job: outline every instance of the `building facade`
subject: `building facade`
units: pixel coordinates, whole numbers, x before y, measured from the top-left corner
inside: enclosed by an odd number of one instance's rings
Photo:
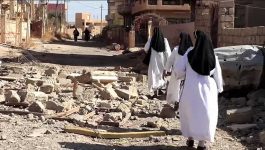
[[[102,29],[107,25],[107,22],[104,20],[103,19],[101,23],[101,20],[94,19],[92,18],[90,13],[76,13],[75,16],[75,27],[79,28],[83,31],[84,31],[86,27],[87,28],[91,31],[92,36],[98,35],[101,34]]]
[[[105,18],[108,23],[109,26],[113,26],[117,25],[115,26],[123,25],[124,21],[124,19],[122,15],[118,13],[118,8],[120,5],[124,5],[125,4],[127,0],[109,0],[107,1],[108,3],[108,15],[106,15],[106,18]]]

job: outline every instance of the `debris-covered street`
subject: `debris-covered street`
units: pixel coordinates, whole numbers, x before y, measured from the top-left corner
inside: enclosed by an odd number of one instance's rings
[[[138,66],[132,64],[138,60],[139,52],[122,55],[120,51],[110,51],[104,47],[96,47],[101,44],[94,42],[84,43],[76,43],[68,41],[45,44],[36,40],[36,45],[23,55],[17,57],[2,60],[1,69],[1,89],[0,130],[0,149],[39,149],[59,149],[106,150],[110,149],[155,150],[187,149],[185,145],[185,139],[181,135],[178,117],[171,107],[167,107],[165,98],[152,98],[147,89],[147,76],[133,72]],[[255,106],[255,101],[251,103],[244,98],[230,99],[220,97],[219,101],[220,109],[218,126],[215,143],[211,145],[211,149],[221,150],[232,149],[258,149],[259,145],[258,134],[264,126],[263,122],[264,118],[258,117],[258,113],[262,116],[264,107],[245,108],[240,111],[230,110],[226,116],[227,109],[242,108],[251,105]],[[129,133],[120,137],[133,136],[129,132],[137,132],[141,138],[118,138],[116,132]],[[231,123],[248,123],[255,111],[255,118],[252,124],[238,125],[243,129],[239,130]],[[69,132],[75,132],[77,127],[90,129],[88,136],[79,135],[87,131],[80,131],[75,134]],[[264,96],[263,91],[262,93],[249,95],[253,99],[259,96]],[[19,50],[4,46],[0,48],[15,51]],[[156,131],[153,136],[148,136],[148,131]],[[259,98],[257,103],[264,99]],[[112,134],[103,134],[109,132]]]

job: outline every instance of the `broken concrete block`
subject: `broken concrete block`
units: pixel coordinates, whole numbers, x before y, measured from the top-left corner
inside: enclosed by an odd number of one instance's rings
[[[64,109],[64,107],[53,101],[47,101],[46,104],[46,109],[53,110],[55,110],[57,112],[62,112]]]
[[[68,76],[68,72],[67,72],[64,70],[60,70],[58,74],[58,77],[61,78],[66,78]]]
[[[118,95],[117,94],[112,87],[105,87],[101,92],[100,90],[100,94],[103,99],[109,100],[113,100],[118,98]]]
[[[99,82],[105,84],[111,83],[117,81],[118,79],[117,74],[115,72],[111,71],[95,71],[91,72],[91,81],[94,82]]]
[[[128,90],[122,89],[115,89],[116,92],[118,96],[126,100],[128,100],[132,98],[138,98],[139,95],[138,94],[137,88],[134,86],[129,86],[129,89]]]
[[[112,105],[110,101],[103,101],[99,102],[99,107],[102,107],[110,109],[112,108]]]
[[[238,98],[231,98],[232,103],[238,105],[242,106],[246,105],[247,99],[245,97],[242,97]]]
[[[175,108],[170,107],[172,106],[166,105],[162,108],[162,109],[160,113],[160,117],[163,118],[175,118],[176,117],[176,113],[174,109]]]
[[[35,85],[39,85],[43,84],[43,81],[41,79],[35,78],[27,78],[26,81],[27,86],[29,84],[34,85],[37,86]]]
[[[47,101],[48,99],[48,95],[43,92],[28,92],[26,96],[25,101],[29,102],[33,102],[37,100],[40,101]]]
[[[64,78],[57,78],[56,80],[59,84],[60,82],[60,85],[64,86],[68,86],[72,84],[72,80]]]
[[[244,107],[246,108],[235,109],[227,110],[227,121],[230,123],[247,123],[252,121],[253,111],[251,107]]]
[[[234,124],[226,127],[232,130],[232,131],[243,130],[244,130],[257,127],[257,124]]]
[[[156,121],[148,121],[146,125],[147,127],[154,128],[159,128],[163,125],[163,121],[160,119]]]
[[[264,144],[265,146],[265,131],[263,131],[259,133],[259,137],[260,143]]]
[[[43,93],[49,94],[53,92],[54,90],[54,85],[52,84],[46,84],[46,83],[40,87],[40,91],[45,92]]]
[[[64,102],[59,106],[59,105],[58,103],[58,107],[63,107],[63,111],[67,111],[73,109],[73,107],[75,103],[75,101],[73,100],[69,100]]]
[[[58,76],[58,69],[55,67],[50,67],[49,69],[45,70],[44,74],[47,76]]]
[[[144,83],[148,82],[147,81],[147,76],[145,75],[139,74],[137,80],[138,81]]]
[[[126,116],[127,113],[130,113],[130,109],[126,104],[122,103],[115,109],[119,112],[122,112],[123,116]]]
[[[143,106],[148,105],[147,101],[145,100],[139,99],[135,101],[136,103]]]
[[[132,83],[136,82],[136,77],[124,76],[119,76],[118,80],[122,82],[134,82]]]
[[[32,112],[36,112],[43,113],[45,110],[45,106],[39,101],[35,101],[37,102],[33,102],[29,107],[28,110]]]
[[[7,93],[5,95],[6,102],[15,103],[19,103],[21,100],[18,94],[17,95],[17,91],[11,90],[7,91]]]
[[[123,119],[123,115],[122,112],[110,112],[112,113],[108,113],[104,115],[103,120],[106,121],[111,121],[115,122],[120,121]]]

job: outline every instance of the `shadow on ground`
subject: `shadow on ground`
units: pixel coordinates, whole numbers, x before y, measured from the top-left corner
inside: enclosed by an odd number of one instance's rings
[[[195,148],[189,148],[182,146],[167,146],[163,145],[147,146],[128,146],[130,147],[122,146],[110,146],[94,144],[78,143],[63,142],[59,142],[59,143],[63,149],[64,148],[74,150],[195,150]]]
[[[60,40],[56,41],[49,42],[49,44],[59,44],[73,46],[89,47],[103,48],[104,47],[108,45],[103,41],[99,42],[100,41],[94,41],[90,40],[90,41],[79,40],[76,42],[75,42],[72,40],[65,40],[59,41]]]

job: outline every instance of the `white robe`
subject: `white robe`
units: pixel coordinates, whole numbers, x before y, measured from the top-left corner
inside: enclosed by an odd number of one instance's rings
[[[163,71],[164,71],[167,60],[169,57],[171,53],[171,50],[167,39],[165,38],[164,37],[165,47],[165,52],[156,52],[152,47],[151,50],[151,56],[149,65],[148,70],[148,87],[150,91],[151,92],[152,92],[165,86],[166,85],[166,81],[163,78]],[[149,39],[145,45],[144,49],[146,53],[147,53],[150,47],[151,41],[151,39]]]
[[[175,73],[172,73],[170,79],[167,90],[167,94],[166,99],[169,104],[175,104],[175,102],[179,102],[180,88],[181,88],[180,86],[181,80],[178,80],[175,75]],[[166,64],[166,66],[165,70],[168,72],[172,72],[172,68],[174,68],[175,64],[181,56],[180,54],[179,56],[178,50],[179,46],[176,46],[173,50]],[[187,51],[187,52],[191,50],[193,48],[189,48]]]
[[[180,79],[185,79],[184,88],[182,93],[180,97],[180,103],[179,108],[181,128],[182,135],[186,137],[192,137],[196,140],[203,140],[213,142],[217,124],[218,116],[218,92],[223,92],[223,83],[221,69],[217,56],[216,57],[216,67],[212,70],[210,74],[213,75],[213,78],[209,76],[204,76],[200,75],[193,70],[188,62],[187,53],[182,57],[180,58],[175,65],[174,71],[177,78]]]

